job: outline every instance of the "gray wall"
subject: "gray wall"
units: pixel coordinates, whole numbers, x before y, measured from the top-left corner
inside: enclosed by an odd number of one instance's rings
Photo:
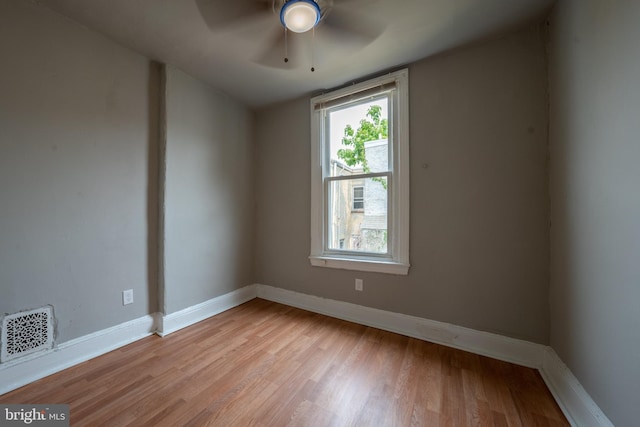
[[[519,33],[444,56],[421,61],[410,66],[411,233],[410,254],[412,266],[408,277],[311,267],[308,260],[310,239],[309,98],[303,98],[258,111],[256,122],[257,159],[256,277],[258,282],[310,294],[461,325],[543,343],[548,343],[548,305],[549,209],[547,179],[547,83],[543,42],[537,27]],[[354,291],[354,278],[364,278],[364,292]]]
[[[166,156],[164,244],[164,311],[171,313],[253,283],[253,230],[255,207],[254,188],[253,114],[244,106],[180,71],[167,66],[166,81]]]
[[[640,2],[608,2],[593,0],[566,0],[559,2],[551,18],[550,69],[551,108],[550,114],[551,178],[551,345],[610,419],[617,426],[636,426],[640,417],[640,169],[640,28]]]
[[[58,344],[157,311],[174,312],[253,283],[254,185],[253,114],[245,107],[170,66],[166,74],[166,87],[162,87],[160,67],[145,58],[36,5],[27,1],[11,0],[0,2],[0,114],[0,315],[52,304],[58,319]],[[166,100],[166,148],[160,145],[161,104]],[[121,291],[133,287],[135,304],[122,307]],[[165,202],[163,229],[159,230],[159,196]],[[166,150],[166,170],[158,167],[161,148]],[[160,256],[165,261],[158,277]]]
[[[157,311],[155,291],[155,236],[152,231],[156,226],[155,188],[156,176],[155,142],[157,138],[157,75],[148,60],[27,1],[2,0],[0,6],[0,160],[0,315],[52,303],[58,318],[59,343]],[[133,288],[135,304],[122,306],[121,290]]]

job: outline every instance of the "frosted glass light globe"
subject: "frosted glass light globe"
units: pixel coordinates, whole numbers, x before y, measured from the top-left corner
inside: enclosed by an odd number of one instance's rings
[[[315,26],[319,20],[320,16],[319,8],[318,7],[313,0],[291,0],[283,6],[281,14],[281,20],[287,29],[297,33],[303,33],[309,30]]]

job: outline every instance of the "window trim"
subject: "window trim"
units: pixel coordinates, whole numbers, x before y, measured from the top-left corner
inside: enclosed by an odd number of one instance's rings
[[[404,275],[408,274],[409,265],[409,114],[408,69],[403,69],[377,78],[314,97],[310,100],[311,126],[311,247],[309,259],[312,266]],[[382,257],[369,254],[358,254],[351,251],[339,252],[325,250],[325,211],[327,202],[325,195],[323,170],[324,158],[324,137],[327,131],[323,114],[328,109],[378,95],[385,92],[392,92],[392,99],[389,117],[393,141],[392,152],[393,169],[391,182],[389,220],[392,238],[389,242],[391,256]]]

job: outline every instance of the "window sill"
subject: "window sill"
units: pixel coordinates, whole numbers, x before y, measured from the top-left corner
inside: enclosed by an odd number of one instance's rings
[[[375,260],[370,259],[344,258],[325,256],[310,256],[309,258],[312,266],[350,270],[391,274],[402,275],[408,275],[408,271],[410,266],[408,263],[403,263],[391,261]]]

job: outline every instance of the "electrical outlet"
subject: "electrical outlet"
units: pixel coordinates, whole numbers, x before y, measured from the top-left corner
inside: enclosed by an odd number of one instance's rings
[[[122,301],[123,305],[125,305],[132,304],[134,301],[133,295],[133,291],[134,290],[130,289],[122,292]]]
[[[355,279],[355,290],[358,291],[363,291],[363,280],[361,279]]]

